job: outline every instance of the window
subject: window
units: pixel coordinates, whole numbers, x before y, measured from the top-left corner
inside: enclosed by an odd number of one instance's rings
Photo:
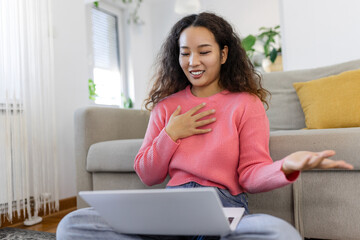
[[[96,104],[113,105],[122,105],[122,94],[124,92],[124,75],[125,69],[122,63],[123,59],[123,55],[121,50],[122,36],[121,32],[122,28],[122,15],[120,10],[115,9],[111,10],[98,7],[91,7],[91,42],[92,48],[91,50],[93,59],[92,60],[92,74],[94,82],[96,86],[96,92],[97,96],[95,102]]]

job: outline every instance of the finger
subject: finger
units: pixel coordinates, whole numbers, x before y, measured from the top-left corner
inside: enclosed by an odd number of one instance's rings
[[[192,116],[193,115],[207,104],[205,103],[201,103],[203,104],[200,104],[191,109],[186,113],[188,113]]]
[[[199,135],[197,134],[203,134],[208,133],[212,131],[212,129],[195,129],[194,134],[195,134]]]
[[[307,168],[310,169],[316,168],[326,159],[320,154],[315,153],[315,155],[312,155],[311,159],[308,164]]]
[[[199,121],[196,122],[195,125],[196,128],[199,127],[212,123],[216,121],[216,118],[212,118],[210,119]]]
[[[328,159],[324,159],[324,161],[317,167],[320,169],[328,169],[332,168],[345,169],[351,170],[354,169],[353,165],[350,164],[342,160],[335,161],[335,160]]]
[[[180,104],[172,114],[171,116],[175,117],[176,116],[180,114],[181,110],[181,107]]]
[[[335,151],[331,150],[325,150],[325,151],[314,153],[314,154],[310,162],[308,167],[309,169],[318,168],[319,164],[320,166],[324,160],[325,159],[334,155],[335,155]]]
[[[333,150],[326,150],[316,153],[324,158],[328,158],[335,155],[337,153]]]
[[[215,113],[215,109],[210,109],[212,110],[209,110],[193,115],[193,117],[195,121],[207,116]]]
[[[337,168],[352,170],[354,169],[354,166],[353,165],[348,163],[344,161],[336,161],[337,163],[336,169]]]

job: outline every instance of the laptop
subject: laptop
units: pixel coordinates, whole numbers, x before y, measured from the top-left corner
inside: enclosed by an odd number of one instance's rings
[[[244,208],[223,208],[221,201],[214,188],[177,188],[175,189],[127,190],[85,191],[78,192],[80,196],[101,215],[104,220],[116,231],[127,234],[173,235],[197,235],[220,236],[226,235],[234,231],[244,213]]]

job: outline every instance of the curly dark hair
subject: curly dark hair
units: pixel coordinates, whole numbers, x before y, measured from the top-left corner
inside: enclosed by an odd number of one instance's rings
[[[245,51],[242,47],[240,38],[229,23],[221,17],[213,13],[204,12],[202,13],[189,15],[181,19],[174,25],[162,46],[160,52],[157,57],[156,66],[156,72],[153,78],[154,83],[152,88],[149,93],[149,97],[145,101],[145,108],[151,110],[159,101],[168,96],[184,89],[191,84],[188,80],[179,63],[179,56],[180,52],[179,43],[179,37],[183,30],[191,26],[196,27],[204,27],[213,33],[214,37],[220,48],[228,47],[228,56],[226,62],[221,66],[219,83],[220,87],[231,92],[247,92],[256,95],[268,107],[266,98],[269,93],[266,89],[262,88],[261,81],[261,75],[255,70],[253,65],[247,56]]]

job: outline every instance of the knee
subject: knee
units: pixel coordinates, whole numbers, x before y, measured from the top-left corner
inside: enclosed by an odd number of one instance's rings
[[[89,223],[88,222],[97,216],[95,211],[91,208],[82,208],[69,213],[62,219],[58,225],[56,233],[56,239],[62,240],[73,239],[74,239],[74,236],[78,234],[80,230],[83,230]]]
[[[73,220],[72,220],[74,216],[74,212],[70,212],[72,213],[67,214],[60,222],[57,227],[56,234],[56,239],[60,240],[64,240],[71,239],[70,235],[68,234],[71,232],[71,228]]]
[[[275,239],[281,239],[286,240],[288,239],[301,240],[302,238],[297,230],[292,225],[285,221],[281,219],[276,217],[270,216],[272,220],[274,225],[272,230],[277,238]]]
[[[299,233],[292,225],[285,221],[279,218],[270,215],[264,214],[251,214],[244,217],[241,221],[238,228],[240,231],[244,231],[248,234],[256,236],[261,236],[265,239],[288,240],[290,239],[295,240],[301,240],[302,238]]]

